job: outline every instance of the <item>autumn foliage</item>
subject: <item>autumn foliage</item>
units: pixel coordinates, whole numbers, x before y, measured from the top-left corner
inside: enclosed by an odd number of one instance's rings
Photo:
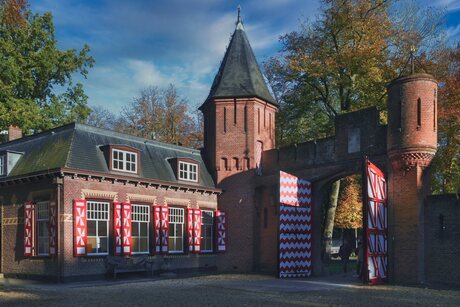
[[[337,207],[336,212],[334,226],[337,228],[347,229],[362,228],[362,208],[361,185],[360,183],[361,177],[357,175],[353,175],[355,176],[350,176],[343,179]]]

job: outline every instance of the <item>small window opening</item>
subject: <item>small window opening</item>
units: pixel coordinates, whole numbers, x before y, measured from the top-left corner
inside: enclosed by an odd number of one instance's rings
[[[225,106],[224,109],[224,133],[227,132],[226,122],[227,120],[226,121],[227,117],[227,112]]]
[[[420,127],[421,127],[421,100],[422,99],[418,98],[417,105],[417,126]]]
[[[244,132],[247,132],[247,106],[245,106],[244,109]]]
[[[237,123],[237,102],[235,97],[234,99],[234,125],[238,124]]]

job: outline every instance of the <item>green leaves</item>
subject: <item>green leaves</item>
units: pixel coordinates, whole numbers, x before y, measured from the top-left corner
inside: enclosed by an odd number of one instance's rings
[[[94,60],[89,54],[90,49],[86,44],[80,51],[72,50],[58,50],[52,16],[49,12],[42,15],[24,11],[22,16],[25,21],[22,25],[7,23],[3,17],[4,10],[0,10],[0,17],[0,65],[0,128],[3,129],[12,124],[21,127],[26,134],[31,130],[40,131],[71,122],[85,119],[88,115],[90,110],[87,105],[87,98],[81,84],[72,85],[72,77],[74,73],[79,73],[86,77],[89,68],[94,65]]]

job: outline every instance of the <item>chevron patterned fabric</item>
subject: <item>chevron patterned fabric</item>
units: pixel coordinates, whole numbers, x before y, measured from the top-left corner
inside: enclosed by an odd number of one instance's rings
[[[279,226],[279,277],[281,278],[310,276],[312,272],[312,233],[313,229],[311,193],[311,183],[306,180],[298,178],[285,172],[280,172],[280,210],[279,217],[280,221]]]

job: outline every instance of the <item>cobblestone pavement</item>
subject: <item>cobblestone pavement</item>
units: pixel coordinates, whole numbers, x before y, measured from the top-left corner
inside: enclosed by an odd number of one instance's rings
[[[443,289],[439,290],[416,287],[388,286],[363,286],[349,275],[324,278],[316,278],[289,280],[281,280],[265,275],[223,274],[215,275],[174,278],[142,278],[124,277],[120,280],[78,283],[57,284],[44,284],[14,280],[0,279],[0,306],[130,306],[280,306],[293,305],[316,306],[460,306],[460,291]]]

